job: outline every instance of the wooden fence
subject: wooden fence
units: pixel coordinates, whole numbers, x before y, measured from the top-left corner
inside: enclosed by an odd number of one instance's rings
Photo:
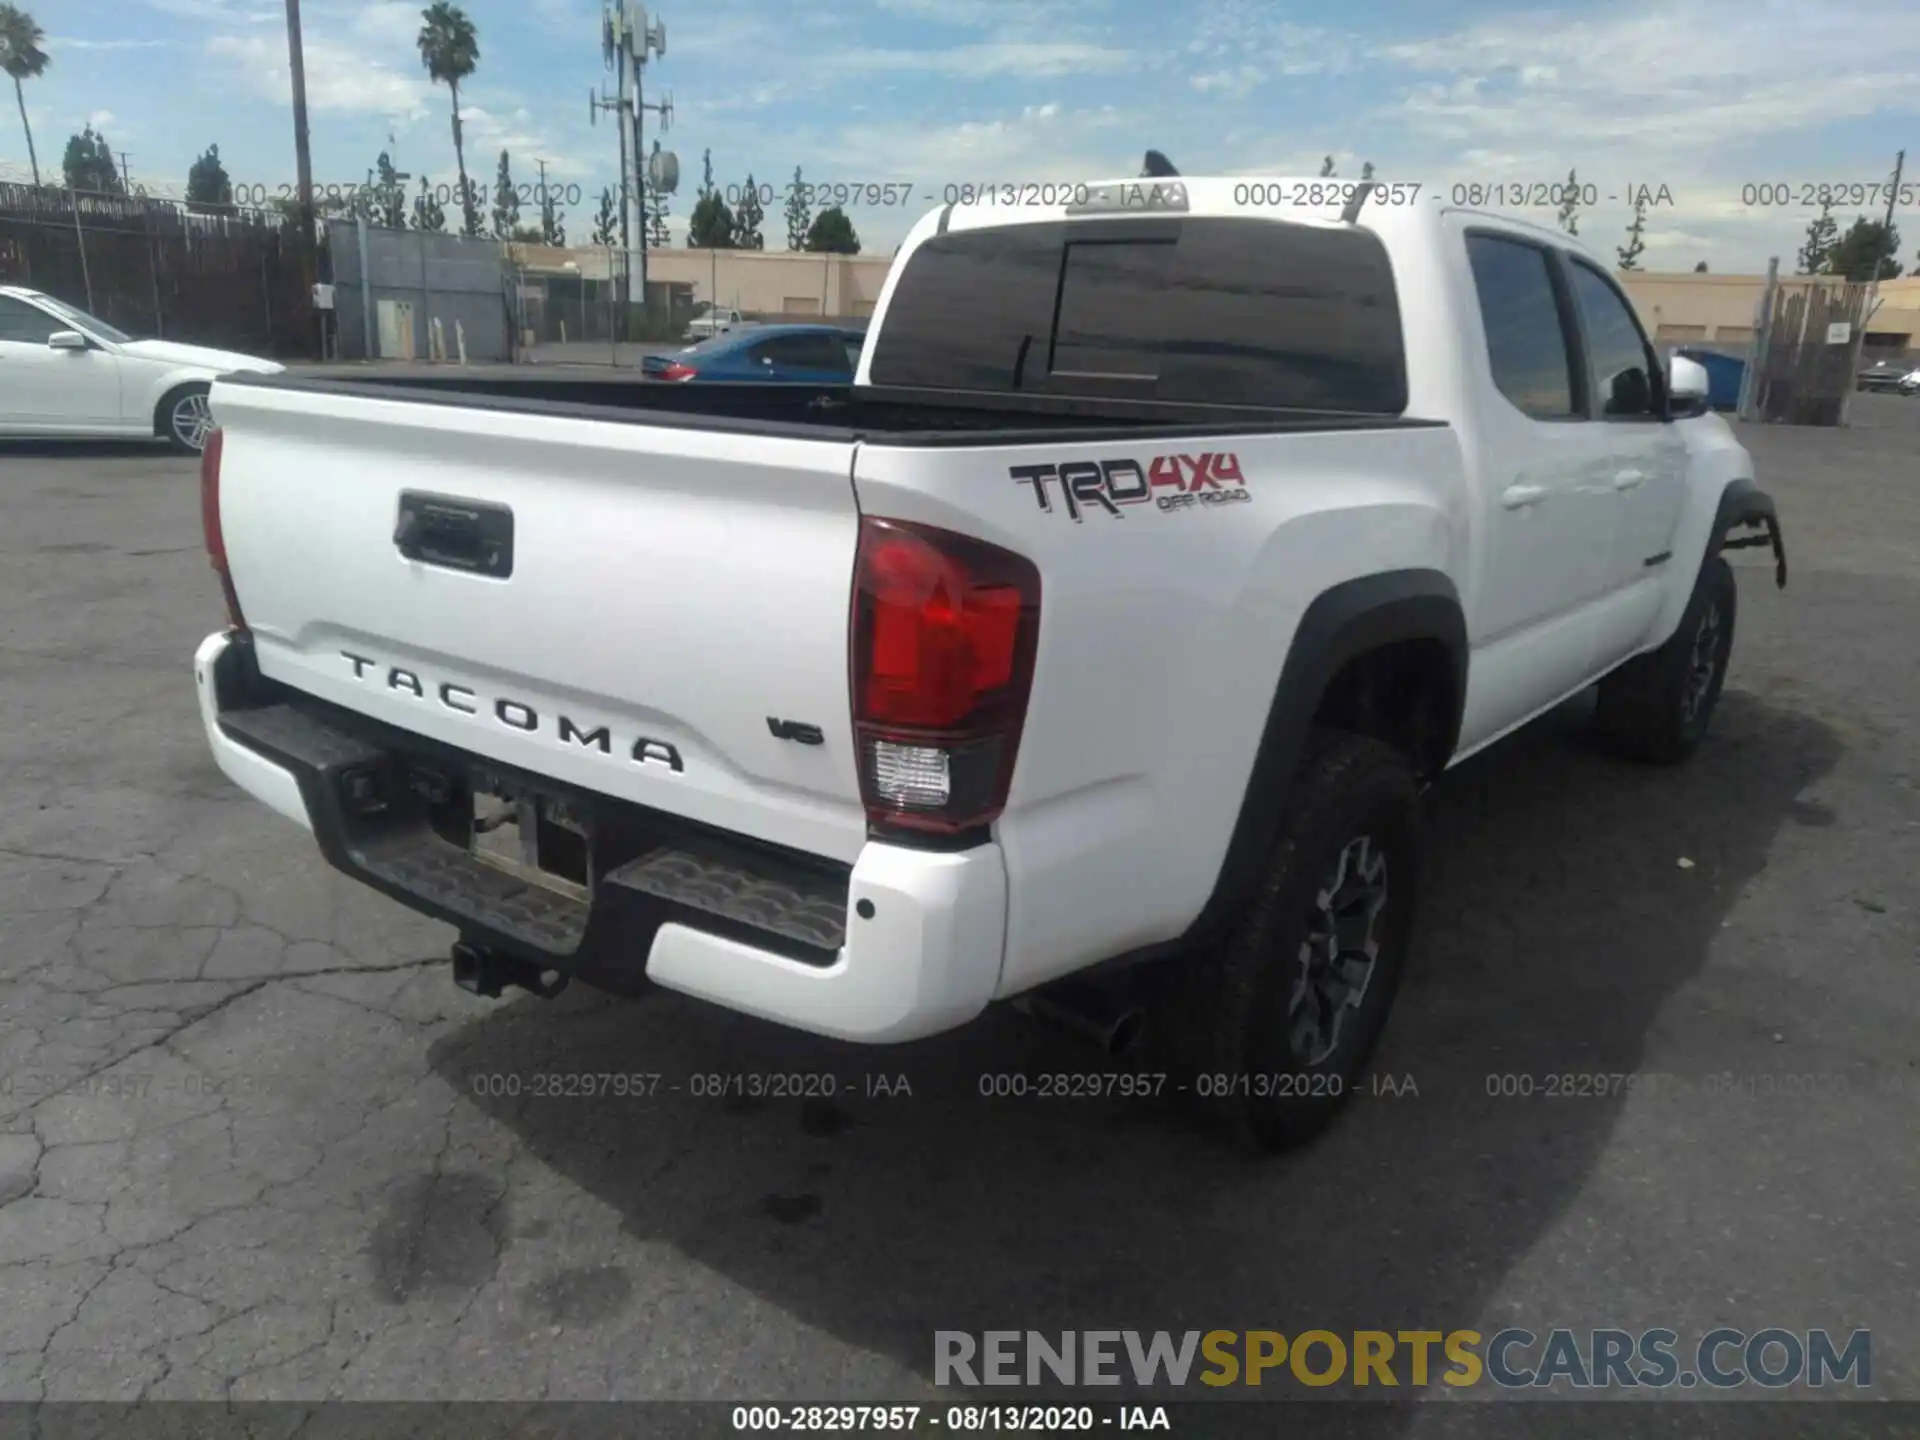
[[[1855,386],[1854,368],[1860,329],[1864,322],[1868,287],[1860,283],[1843,286],[1820,286],[1778,291],[1755,378],[1754,409],[1759,418],[1772,422],[1816,426],[1839,426],[1848,395]]]
[[[33,287],[85,310],[128,334],[278,356],[305,356],[315,352],[311,283],[299,253],[298,236],[278,212],[225,207],[217,214],[199,213],[177,202],[0,183],[0,283]]]

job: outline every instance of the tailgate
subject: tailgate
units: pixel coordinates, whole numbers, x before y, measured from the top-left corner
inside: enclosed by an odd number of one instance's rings
[[[762,840],[850,862],[866,836],[852,749],[847,650],[850,594],[859,523],[851,480],[853,443],[521,413],[247,385],[216,385],[212,409],[224,432],[219,507],[233,579],[264,675],[331,702],[495,761]],[[466,548],[476,530],[500,563],[473,568]],[[397,533],[406,512],[419,517],[404,538]]]

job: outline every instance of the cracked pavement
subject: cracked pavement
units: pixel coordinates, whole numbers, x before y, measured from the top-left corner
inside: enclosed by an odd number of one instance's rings
[[[448,931],[332,873],[305,834],[237,791],[212,765],[198,727],[189,657],[221,614],[201,547],[193,465],[139,448],[0,446],[0,1316],[0,1399],[930,1399],[935,1329],[1625,1327],[1872,1328],[1876,1395],[1919,1400],[1920,926],[1920,676],[1911,660],[1920,607],[1920,403],[1861,396],[1855,430],[1745,432],[1784,514],[1794,585],[1781,595],[1761,561],[1741,555],[1740,634],[1714,740],[1681,772],[1623,768],[1586,745],[1579,703],[1450,775],[1433,792],[1434,853],[1419,950],[1377,1065],[1396,1093],[1362,1095],[1325,1140],[1299,1156],[1251,1165],[1140,1103],[982,1099],[982,1074],[1097,1069],[1077,1045],[1001,1013],[939,1040],[873,1053],[793,1034],[674,997],[477,1000],[451,985]],[[833,1101],[695,1100],[690,1076],[719,1072],[835,1074]],[[1500,1075],[1639,1074],[1641,1085],[1574,1099],[1490,1095]],[[653,1096],[533,1097],[537,1075],[646,1073],[664,1077]],[[1429,1405],[1394,1425],[1439,1434],[1457,1406]]]

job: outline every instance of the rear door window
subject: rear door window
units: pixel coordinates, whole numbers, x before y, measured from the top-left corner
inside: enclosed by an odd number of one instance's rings
[[[1582,411],[1576,403],[1572,347],[1553,279],[1552,260],[1545,248],[1517,240],[1475,233],[1466,242],[1495,388],[1522,413],[1539,420],[1576,419]]]
[[[1019,391],[1395,415],[1405,410],[1407,384],[1396,292],[1384,246],[1369,232],[1232,217],[1151,218],[1024,225],[935,236],[910,257],[876,338],[870,373],[873,384],[997,392]]]

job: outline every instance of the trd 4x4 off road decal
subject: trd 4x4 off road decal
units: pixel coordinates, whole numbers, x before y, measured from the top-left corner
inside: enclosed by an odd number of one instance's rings
[[[1236,453],[1202,452],[1196,455],[1165,455],[1154,457],[1145,468],[1135,459],[1083,460],[1009,467],[1014,482],[1031,486],[1041,510],[1052,514],[1056,494],[1069,518],[1080,524],[1087,510],[1098,508],[1118,519],[1126,507],[1151,503],[1161,512],[1250,501],[1250,497]]]

